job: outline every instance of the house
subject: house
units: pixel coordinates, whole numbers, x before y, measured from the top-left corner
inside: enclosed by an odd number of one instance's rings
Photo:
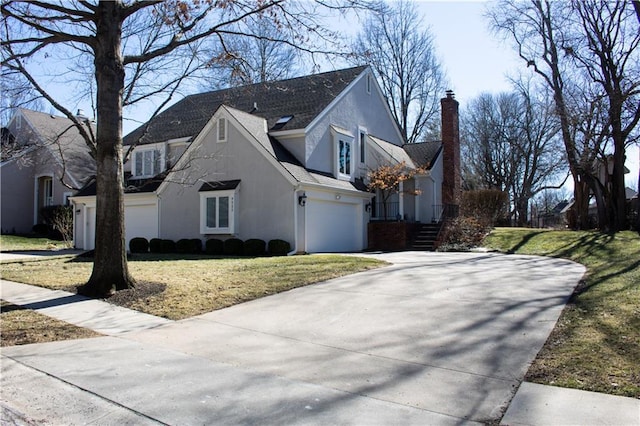
[[[127,242],[136,237],[172,239],[199,238],[282,239],[289,242],[295,252],[336,252],[359,251],[367,248],[367,223],[375,217],[374,194],[367,190],[366,179],[368,171],[385,162],[405,162],[411,167],[426,165],[426,172],[407,184],[421,190],[420,196],[397,196],[398,212],[403,219],[433,221],[440,213],[437,206],[443,205],[442,180],[443,161],[440,142],[403,147],[403,139],[370,68],[357,67],[269,83],[263,83],[187,96],[124,138],[126,152],[125,225]],[[72,199],[75,205],[75,245],[80,248],[94,248],[95,228],[95,183],[80,190]],[[443,104],[455,106],[455,130],[457,138],[457,103],[449,93]]]
[[[2,127],[2,158],[0,163],[1,233],[30,233],[35,224],[41,223],[41,212],[43,207],[69,204],[68,199],[74,191],[84,186],[91,176],[95,175],[95,163],[85,142],[71,120],[67,118],[21,108],[18,108],[6,127]],[[88,126],[92,128],[93,124],[86,120]]]

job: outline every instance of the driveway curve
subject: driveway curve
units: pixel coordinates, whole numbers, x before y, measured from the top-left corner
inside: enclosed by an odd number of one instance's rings
[[[153,419],[171,424],[441,424],[484,423],[499,420],[529,367],[554,326],[571,293],[585,272],[584,266],[561,259],[487,253],[437,253],[407,252],[368,255],[391,262],[389,266],[308,286],[145,331],[73,343],[61,342],[43,358],[41,350],[11,350],[12,358]],[[60,364],[76,366],[72,375],[66,370]],[[85,359],[92,359],[91,366],[83,367]]]

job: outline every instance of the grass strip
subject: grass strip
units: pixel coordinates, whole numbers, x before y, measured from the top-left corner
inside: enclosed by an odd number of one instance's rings
[[[586,265],[588,272],[576,289],[553,331],[528,372],[526,379],[532,382],[640,398],[640,235],[629,231],[611,235],[585,231],[552,231],[532,229],[497,228],[485,239],[485,246],[507,253],[529,254],[564,258]]]
[[[0,346],[5,347],[10,346],[50,342],[54,341],[78,339],[96,337],[101,335],[89,329],[83,328],[40,314],[32,310],[22,308],[2,300],[0,306],[0,323],[1,331]]]
[[[382,266],[386,263],[374,259],[335,255],[314,255],[282,257],[236,258],[214,258],[201,255],[148,255],[134,255],[129,262],[130,271],[140,285],[138,289],[117,295],[112,301],[123,306],[174,320],[182,319],[298,287]],[[87,281],[92,270],[92,261],[81,259],[56,258],[43,260],[6,263],[2,265],[4,279],[55,289],[71,290]]]

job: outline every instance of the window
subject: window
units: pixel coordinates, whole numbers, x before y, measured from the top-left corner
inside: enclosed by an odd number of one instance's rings
[[[17,130],[21,129],[22,121],[22,117],[19,113],[17,116],[16,114],[16,123],[15,127]]]
[[[359,141],[360,155],[359,155],[361,163],[365,163],[365,153],[366,135],[366,130],[360,129],[359,134]]]
[[[369,73],[366,78],[366,91],[369,95],[371,92],[371,76]]]
[[[217,133],[217,142],[226,142],[227,140],[227,122],[225,118],[219,118],[218,120]]]
[[[351,176],[351,143],[347,141],[340,139],[338,143],[339,143],[339,147],[338,170],[339,174],[347,176]]]
[[[240,182],[238,179],[233,181],[213,182],[204,183],[200,189],[200,232],[203,234],[233,234],[236,232],[235,217],[237,194],[237,189]]]
[[[148,150],[136,151],[135,155],[134,171],[133,175],[137,177],[152,177],[161,173],[161,154],[159,150],[153,149],[146,149]]]
[[[342,180],[350,180],[353,172],[353,149],[354,137],[352,133],[344,129],[332,125],[331,128],[333,136],[334,146],[334,169],[335,177]]]
[[[43,206],[47,207],[48,206],[52,206],[53,204],[53,182],[52,178],[48,177],[44,178],[43,179]]]

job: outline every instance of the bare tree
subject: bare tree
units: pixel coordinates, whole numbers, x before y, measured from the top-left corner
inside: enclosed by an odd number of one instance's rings
[[[354,57],[355,62],[370,64],[375,71],[392,113],[408,143],[420,142],[430,133],[438,128],[439,100],[438,94],[443,92],[447,83],[445,73],[436,54],[433,35],[429,29],[420,30],[423,22],[414,3],[406,0],[400,0],[389,6],[382,3],[366,20],[353,45]]]
[[[89,280],[79,291],[88,295],[101,297],[136,285],[127,265],[124,226],[122,128],[123,104],[143,100],[170,89],[160,73],[156,82],[147,71],[153,66],[161,64],[184,71],[185,58],[199,58],[198,50],[206,37],[216,38],[223,46],[227,37],[242,35],[255,38],[252,34],[241,34],[235,25],[253,16],[263,15],[279,24],[282,42],[312,52],[314,48],[306,47],[312,34],[318,43],[331,40],[331,36],[318,25],[322,10],[328,7],[343,8],[340,0],[297,3],[286,3],[282,0],[248,1],[201,1],[192,3],[178,0],[166,1],[97,1],[80,0],[72,2],[3,2],[1,8],[3,17],[2,36],[2,66],[21,73],[46,100],[74,122],[89,146],[95,147],[97,172],[96,247],[92,274]],[[95,137],[88,133],[71,111],[54,98],[30,67],[32,63],[44,58],[92,64],[97,128]],[[182,81],[179,74],[169,79],[177,84]],[[350,1],[345,4],[352,7],[355,2]],[[142,91],[145,82],[151,85]]]
[[[627,145],[633,140],[632,133],[640,120],[640,51],[638,47],[640,40],[640,33],[635,22],[630,22],[633,12],[626,1],[609,2],[605,1],[588,0],[572,2],[577,14],[587,42],[583,49],[573,48],[571,54],[588,74],[591,79],[605,95],[607,120],[605,130],[613,143],[613,169],[606,177],[611,179],[608,201],[608,209],[610,230],[614,231],[623,230],[627,228],[625,209],[626,200],[625,191],[625,154]]]
[[[33,89],[28,82],[23,78],[21,74],[3,67],[0,79],[0,92],[3,94],[0,98],[0,122],[2,126],[6,126],[18,108],[22,107],[40,111],[44,108],[39,95]]]
[[[510,217],[520,226],[526,225],[528,218],[528,208],[530,200],[561,172],[564,161],[563,156],[558,155],[559,141],[557,137],[559,129],[551,101],[543,95],[533,94],[528,82],[519,82],[516,86],[516,91],[496,95],[484,94],[471,101],[463,120],[464,143],[462,153],[464,158],[465,178],[473,180],[475,188],[498,189],[509,193],[511,205]]]
[[[624,143],[638,122],[638,51],[637,46],[640,33],[628,29],[631,12],[625,2],[576,2],[572,3],[535,0],[528,2],[505,0],[496,4],[490,15],[494,28],[512,39],[520,56],[552,91],[568,162],[574,183],[575,226],[581,229],[588,226],[588,204],[591,193],[595,196],[598,207],[600,229],[616,231],[624,224],[624,201],[615,201],[616,207],[612,206],[612,199],[624,199],[624,178],[620,189],[620,174],[624,173]],[[600,170],[608,165],[607,146],[610,140],[614,140],[613,179],[609,183],[609,173],[601,174]],[[602,103],[606,98],[608,105]],[[618,141],[616,146],[614,132]]]
[[[227,41],[225,47],[215,42],[210,54],[211,59],[207,65],[207,72],[203,75],[206,82],[203,86],[207,89],[217,89],[280,80],[292,77],[297,74],[299,57],[301,52],[293,46],[282,42],[280,32],[276,23],[264,16],[259,16],[240,25],[239,31],[257,35],[251,39],[241,36],[234,36]]]

